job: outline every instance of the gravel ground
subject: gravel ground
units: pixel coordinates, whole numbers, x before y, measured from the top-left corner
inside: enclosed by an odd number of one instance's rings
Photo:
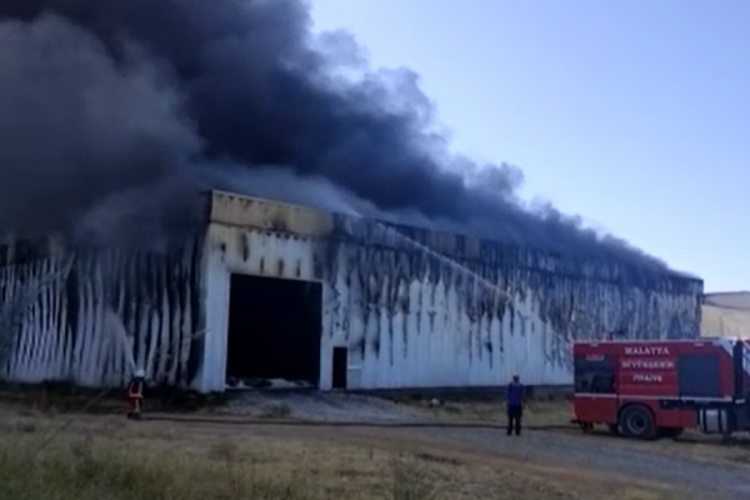
[[[427,413],[418,409],[400,405],[381,398],[347,394],[314,392],[304,393],[289,391],[250,391],[237,393],[224,412],[228,414],[249,417],[271,417],[282,412],[289,412],[288,416],[298,419],[320,422],[352,421],[382,423],[411,422],[424,421],[428,417]]]
[[[663,484],[688,493],[699,498],[729,500],[750,498],[750,467],[728,462],[705,460],[681,454],[680,443],[673,443],[669,451],[653,443],[637,443],[611,437],[590,436],[574,433],[538,431],[528,431],[520,438],[506,437],[502,431],[495,429],[457,428],[424,428],[402,430],[405,439],[419,436],[425,440],[455,448],[472,449],[527,462],[536,462],[557,466],[574,467]],[[322,423],[333,422],[399,424],[429,424],[434,421],[425,410],[399,405],[389,401],[373,397],[337,394],[281,392],[271,393],[248,392],[238,395],[225,412],[236,417],[272,416],[282,408],[288,412],[288,417]]]
[[[750,498],[750,467],[725,463],[704,461],[658,450],[645,450],[649,443],[643,443],[643,447],[635,447],[615,438],[568,435],[548,432],[530,431],[520,438],[506,436],[498,431],[475,429],[443,429],[437,430],[422,429],[417,431],[427,436],[439,434],[439,439],[486,449],[492,449],[503,455],[526,461],[537,461],[596,470],[606,473],[622,475],[672,486],[676,489],[692,493],[701,498],[729,500]]]

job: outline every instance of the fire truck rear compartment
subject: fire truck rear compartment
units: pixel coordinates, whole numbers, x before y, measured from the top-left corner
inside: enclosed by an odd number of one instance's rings
[[[720,398],[722,395],[721,380],[720,376],[721,372],[720,362],[719,357],[715,354],[712,353],[708,354],[681,354],[678,360],[677,366],[680,397],[685,398]]]
[[[691,340],[635,343],[607,342],[580,343],[574,348],[575,422],[586,432],[596,424],[609,426],[611,431],[635,438],[676,437],[686,428],[697,428],[706,433],[726,435],[739,430],[750,430],[750,362],[750,351],[745,343],[723,340],[717,341],[695,341]]]

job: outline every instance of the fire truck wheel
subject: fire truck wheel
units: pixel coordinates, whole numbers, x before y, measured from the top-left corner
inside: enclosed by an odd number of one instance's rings
[[[658,436],[658,432],[654,422],[653,415],[649,409],[640,405],[626,406],[621,412],[619,420],[622,432],[627,438],[644,439],[653,439]]]

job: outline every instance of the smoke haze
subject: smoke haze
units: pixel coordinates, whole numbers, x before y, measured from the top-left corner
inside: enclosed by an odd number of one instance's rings
[[[211,187],[308,204],[345,213],[376,216],[467,233],[589,259],[619,259],[645,268],[666,269],[665,264],[611,236],[601,236],[550,206],[528,208],[515,194],[524,177],[513,165],[481,165],[448,152],[448,143],[438,131],[431,102],[419,89],[417,75],[407,70],[371,70],[352,37],[344,33],[312,34],[308,5],[295,0],[0,0],[0,229],[39,233],[62,228],[90,241],[156,241],[195,221],[195,193]]]

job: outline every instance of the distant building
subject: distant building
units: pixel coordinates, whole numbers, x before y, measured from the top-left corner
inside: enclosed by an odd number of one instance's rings
[[[605,338],[616,331],[619,339],[699,338],[702,281],[665,270],[648,271],[620,261],[592,262],[552,255],[533,249],[348,216],[229,193],[213,192],[209,197],[204,227],[194,238],[168,253],[131,253],[115,247],[80,253],[65,249],[65,241],[10,242],[0,249],[5,266],[0,270],[0,377],[17,382],[67,381],[84,386],[122,385],[136,367],[145,369],[152,383],[189,388],[202,392],[222,391],[241,380],[251,384],[270,379],[300,380],[324,390],[334,388],[362,389],[496,387],[518,370],[528,385],[569,385],[572,381],[571,340]]]
[[[750,291],[708,293],[703,298],[701,332],[703,336],[720,336],[746,338],[750,338]]]

